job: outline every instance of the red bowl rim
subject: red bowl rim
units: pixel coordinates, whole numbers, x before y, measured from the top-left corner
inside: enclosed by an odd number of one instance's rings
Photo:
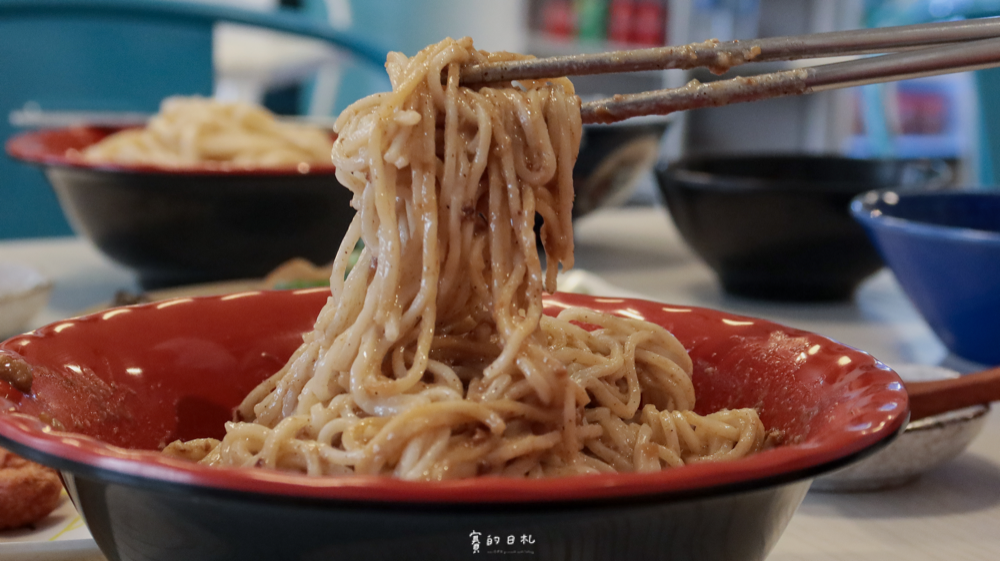
[[[841,430],[823,441],[783,445],[736,461],[715,463],[705,462],[657,472],[603,474],[532,480],[490,477],[438,482],[413,482],[382,476],[359,475],[336,477],[315,477],[272,470],[205,466],[146,450],[132,450],[110,445],[87,436],[57,431],[37,418],[14,412],[0,411],[0,443],[27,458],[69,472],[141,486],[177,491],[178,487],[219,494],[249,495],[269,500],[310,500],[391,505],[434,504],[484,505],[573,503],[583,501],[634,501],[712,496],[738,491],[747,491],[810,478],[857,460],[883,447],[904,429],[908,416],[908,402],[903,384],[896,373],[866,353],[818,335],[780,325],[770,321],[691,306],[677,306],[734,321],[752,320],[759,324],[797,334],[806,334],[836,346],[845,354],[862,360],[877,369],[879,391],[894,408],[879,408],[880,422],[865,430]],[[547,300],[577,305],[596,299],[592,296],[557,294]],[[635,309],[668,304],[631,299],[614,299]],[[293,290],[292,294],[311,294],[328,289]],[[217,300],[226,296],[195,297],[195,300]],[[163,304],[159,302],[130,307],[141,308]]]
[[[332,163],[310,164],[303,172],[296,166],[258,167],[221,164],[208,164],[179,168],[146,164],[91,163],[84,160],[78,151],[93,143],[73,142],[74,138],[84,135],[106,135],[132,127],[75,126],[71,127],[27,131],[13,136],[5,143],[5,149],[11,157],[22,161],[46,167],[58,167],[116,173],[153,174],[191,176],[195,175],[266,176],[330,175],[335,173],[336,168]],[[56,147],[69,145],[70,149]]]

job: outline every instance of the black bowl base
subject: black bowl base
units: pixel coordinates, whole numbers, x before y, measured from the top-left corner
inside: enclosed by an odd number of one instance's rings
[[[584,501],[565,505],[390,505],[338,503],[269,496],[217,494],[193,488],[151,489],[63,473],[97,543],[109,560],[134,561],[191,561],[227,559],[303,560],[421,560],[530,559],[534,561],[602,561],[612,559],[647,560],[764,561],[807,492],[811,479],[691,500],[658,500],[654,497],[641,497],[637,500],[605,503]]]
[[[263,274],[222,273],[218,274],[194,272],[190,273],[180,272],[147,272],[141,270],[137,272],[137,281],[141,289],[145,291],[159,290],[184,286],[250,279],[258,279],[264,276]]]
[[[730,274],[720,274],[720,281],[724,290],[733,295],[756,299],[791,302],[837,302],[851,299],[858,283],[852,282],[841,284],[821,284],[790,280],[785,282],[771,278],[763,279]]]

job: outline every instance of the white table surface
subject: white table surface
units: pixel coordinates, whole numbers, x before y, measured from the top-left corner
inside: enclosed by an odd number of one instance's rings
[[[890,272],[883,270],[864,283],[851,302],[835,304],[785,304],[760,302],[723,294],[712,272],[686,248],[662,208],[606,210],[584,218],[577,225],[576,265],[613,285],[663,302],[710,307],[763,318],[819,333],[869,352],[890,365],[906,363],[943,364],[961,371],[971,371],[978,366],[949,355],[906,298]],[[1000,432],[1000,415],[992,415],[983,431],[963,455],[905,487],[874,493],[846,494],[809,493],[768,560],[775,561],[865,560],[948,561],[1000,559]],[[107,260],[85,241],[73,238],[0,242],[0,261],[15,261],[34,266],[55,281],[50,306],[34,320],[37,325],[71,316],[83,309],[109,301],[118,289],[138,290],[132,274]]]

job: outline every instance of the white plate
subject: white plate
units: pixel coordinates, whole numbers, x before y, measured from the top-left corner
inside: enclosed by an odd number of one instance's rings
[[[961,454],[982,429],[991,408],[987,405],[978,405],[923,418],[909,423],[903,433],[887,447],[857,463],[814,480],[811,490],[826,492],[850,492],[877,491],[901,486],[914,480],[922,474],[951,460]],[[959,377],[960,373],[950,369],[932,365],[900,364],[893,367],[904,381],[929,381]]]
[[[0,559],[6,561],[102,561],[106,559],[101,553],[81,517],[64,491],[59,505],[48,517],[28,528],[0,531]]]

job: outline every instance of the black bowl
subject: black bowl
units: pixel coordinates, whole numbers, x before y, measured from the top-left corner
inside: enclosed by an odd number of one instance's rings
[[[27,133],[11,139],[6,148],[13,157],[42,166],[73,229],[93,242],[105,255],[137,272],[141,286],[148,288],[231,279],[261,277],[289,258],[303,257],[317,264],[331,262],[354,215],[350,191],[339,184],[332,165],[277,169],[168,169],[149,166],[90,165],[74,154],[110,133],[112,129],[79,127]]]
[[[882,267],[882,260],[863,229],[851,216],[848,208],[854,195],[878,188],[912,186],[948,182],[950,169],[945,162],[921,160],[864,160],[833,156],[787,155],[691,157],[656,169],[657,179],[665,203],[682,237],[716,272],[725,291],[733,294],[762,299],[796,301],[824,301],[848,299],[864,279]]]
[[[575,196],[573,210],[573,218],[578,218],[599,208],[624,203],[634,191],[642,175],[652,170],[658,158],[660,142],[670,122],[670,117],[654,116],[633,119],[613,124],[588,124],[583,127],[579,157],[573,171]]]

